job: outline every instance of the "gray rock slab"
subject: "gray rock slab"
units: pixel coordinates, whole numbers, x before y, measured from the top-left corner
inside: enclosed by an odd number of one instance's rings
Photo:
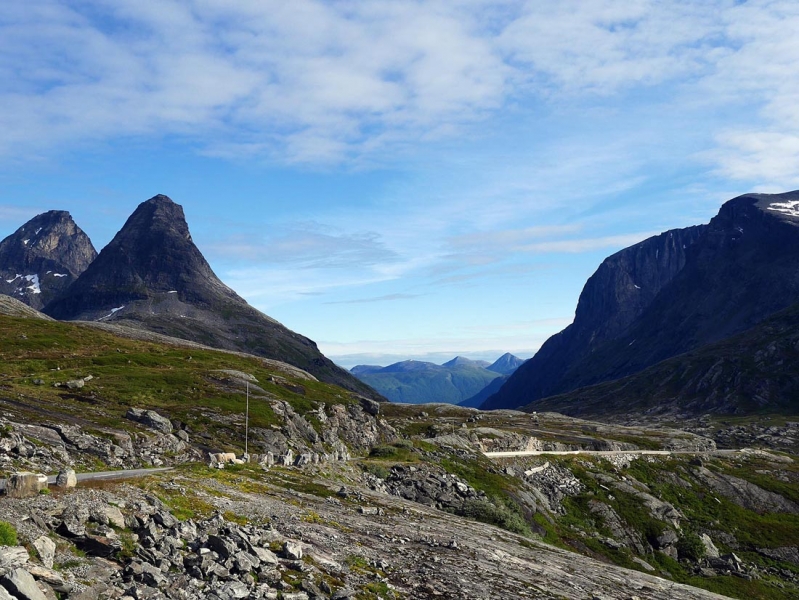
[[[40,590],[31,574],[23,568],[19,568],[9,573],[0,580],[0,584],[8,591],[19,600],[47,600],[45,594]]]

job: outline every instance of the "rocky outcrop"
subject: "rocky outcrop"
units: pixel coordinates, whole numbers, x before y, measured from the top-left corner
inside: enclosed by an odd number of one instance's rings
[[[158,195],[140,205],[113,239],[63,296],[47,304],[43,312],[57,319],[107,322],[135,327],[224,349],[241,351],[291,364],[314,375],[319,379],[365,395],[381,399],[373,390],[323,356],[314,342],[292,331],[252,307],[219,279],[192,240],[182,207],[163,195]]]
[[[108,467],[117,468],[133,468],[145,466],[159,466],[201,459],[202,453],[175,435],[161,433],[154,431],[135,433],[106,429],[103,436],[87,432],[77,425],[36,425],[22,424],[0,418],[0,427],[4,427],[9,433],[0,439],[0,469],[28,468],[43,472],[62,471],[64,476],[61,485],[70,483],[69,471],[77,465],[96,465],[98,459]],[[177,432],[184,436],[186,432]]]
[[[48,303],[58,298],[77,277],[86,270],[97,254],[87,235],[77,226],[67,211],[50,211],[36,216],[0,243],[0,293],[11,296],[36,309],[40,309]]]
[[[758,513],[776,513],[799,514],[799,505],[792,501],[776,493],[771,492],[743,479],[727,474],[717,474],[704,467],[698,467],[693,471],[695,475],[703,485],[740,506]]]
[[[385,478],[380,478],[365,472],[366,483],[371,489],[396,496],[428,506],[451,512],[462,513],[467,503],[478,501],[488,501],[485,493],[474,489],[464,480],[432,465],[406,466],[393,466]]]
[[[147,427],[165,434],[171,434],[174,429],[170,420],[154,411],[135,408],[130,408],[125,415],[126,418],[137,422]]]

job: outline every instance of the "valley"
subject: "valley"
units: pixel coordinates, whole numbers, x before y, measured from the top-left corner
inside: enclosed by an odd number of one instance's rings
[[[507,353],[492,364],[457,357],[441,365],[410,360],[386,366],[360,365],[347,372],[322,355],[315,343],[255,309],[219,280],[192,240],[181,207],[163,195],[143,202],[99,256],[64,211],[38,216],[0,244],[0,271],[32,278],[0,295],[0,473],[7,494],[0,499],[0,599],[195,599],[354,600],[530,598],[612,599],[793,598],[799,596],[799,429],[795,248],[799,248],[796,215],[771,209],[793,201],[795,193],[775,196],[751,194],[728,201],[710,224],[661,234],[609,257],[585,285],[573,324],[554,336],[527,362]],[[69,268],[70,281],[60,288],[44,276]],[[83,260],[69,263],[58,247]],[[90,473],[131,476],[91,478]],[[35,273],[40,291],[29,289]]]

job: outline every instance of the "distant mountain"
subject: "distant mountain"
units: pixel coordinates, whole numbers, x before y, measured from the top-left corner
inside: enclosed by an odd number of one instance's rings
[[[510,353],[506,353],[493,363],[485,367],[489,370],[505,375],[509,375],[516,371],[526,360],[517,357]]]
[[[379,371],[383,369],[383,367],[378,365],[357,365],[349,370],[353,375],[357,375],[371,373]]]
[[[140,205],[109,244],[61,297],[47,304],[43,312],[57,319],[113,322],[197,342],[217,348],[241,351],[289,363],[311,373],[319,379],[371,397],[376,397],[375,392],[322,355],[314,342],[292,331],[255,309],[219,280],[193,242],[181,207],[166,196],[158,195]]]
[[[36,216],[0,243],[0,294],[8,295],[36,309],[41,309],[44,305],[58,297],[88,266],[96,258],[97,254],[88,236],[77,226],[68,212],[54,210]]]
[[[442,367],[450,368],[459,367],[488,368],[491,363],[483,360],[473,360],[460,356],[458,356],[447,362],[443,363]]]
[[[523,409],[530,411],[554,411],[573,416],[593,417],[660,415],[700,416],[707,413],[735,414],[776,413],[795,415],[799,413],[799,304],[795,304],[742,333],[666,360],[624,378],[578,389],[564,394],[535,401]]]
[[[354,367],[351,372],[391,401],[416,404],[438,402],[457,404],[474,395],[500,376],[484,367],[489,362],[475,361],[461,357],[456,358],[441,365],[428,362],[412,360],[403,361],[384,367],[361,365]]]
[[[499,392],[488,399],[480,408],[513,408],[544,398],[636,373],[669,358],[724,339],[750,328],[799,299],[799,191],[776,195],[748,194],[726,202],[708,225],[670,231],[642,242],[607,258],[583,288],[573,324],[547,341],[535,356],[517,370]]]

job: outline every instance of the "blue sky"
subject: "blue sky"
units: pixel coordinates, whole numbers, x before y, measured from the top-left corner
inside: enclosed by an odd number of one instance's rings
[[[50,208],[67,209],[101,249],[139,203],[161,192],[183,205],[195,240],[221,278],[256,307],[316,341],[324,352],[346,366],[415,357],[442,361],[459,354],[491,360],[506,350],[529,357],[547,337],[571,322],[581,286],[605,256],[663,230],[709,221],[723,201],[747,191],[785,191],[799,187],[799,5],[795,1],[697,2],[638,0],[417,2],[413,1],[127,0],[30,0],[3,7],[0,25],[0,238],[34,215]]]

